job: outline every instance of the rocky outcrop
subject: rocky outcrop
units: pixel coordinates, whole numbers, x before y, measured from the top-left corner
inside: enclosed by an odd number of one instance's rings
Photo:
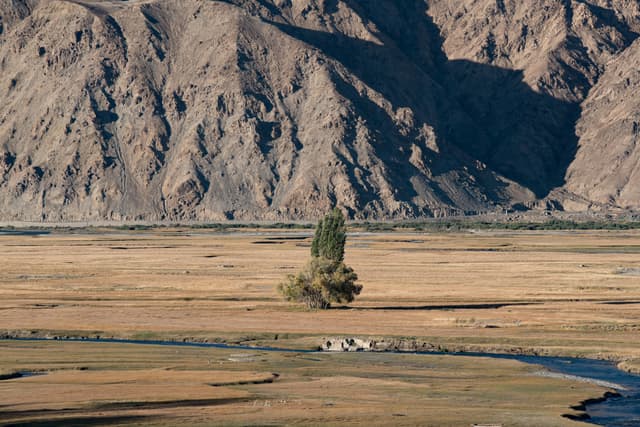
[[[349,352],[370,351],[374,351],[376,348],[376,341],[357,338],[326,338],[321,346],[323,351],[336,352]]]
[[[328,337],[323,340],[321,347],[322,351],[335,352],[390,352],[450,352],[473,351],[468,348],[459,346],[454,349],[450,349],[436,344],[416,340],[397,338],[370,338],[348,337]]]

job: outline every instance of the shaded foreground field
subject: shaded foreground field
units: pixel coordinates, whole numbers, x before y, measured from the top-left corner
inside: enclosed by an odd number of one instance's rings
[[[577,425],[561,415],[579,413],[568,406],[603,393],[597,386],[535,376],[539,368],[513,361],[466,357],[409,355],[383,353],[289,354],[248,351],[99,343],[25,342],[4,341],[0,343],[0,369],[18,368],[30,371],[47,371],[47,374],[0,382],[0,423],[14,425],[112,425],[127,424],[150,425],[279,425],[283,424],[372,425],[469,425],[473,422],[522,426],[562,426]]]
[[[281,347],[316,348],[329,336],[381,337],[428,344],[437,349],[570,355],[619,360],[623,369],[640,369],[640,233],[632,231],[604,232],[485,232],[458,234],[360,233],[349,237],[346,262],[357,270],[365,290],[352,306],[314,313],[280,301],[274,287],[286,274],[295,272],[308,258],[310,239],[309,232],[222,233],[167,229],[160,231],[0,236],[0,332],[8,336],[75,336],[218,341],[277,345]],[[510,425],[563,425],[572,423],[559,417],[584,398],[600,396],[604,390],[588,385],[526,375],[532,368],[510,361],[372,354],[292,355],[261,354],[236,361],[222,350],[149,348],[83,343],[32,343],[1,341],[0,370],[89,367],[86,371],[65,372],[0,382],[2,421],[70,416],[114,416],[113,422],[133,421],[116,417],[145,416],[144,422],[171,423],[162,417],[184,416],[193,424],[244,422],[353,422],[366,416],[382,417],[380,423],[441,425],[488,421]],[[28,399],[46,381],[71,387],[60,403],[47,397]],[[206,384],[267,379],[275,372],[281,375],[272,383],[213,387]],[[129,396],[113,395],[116,390],[130,390]],[[59,413],[71,403],[76,410]]]

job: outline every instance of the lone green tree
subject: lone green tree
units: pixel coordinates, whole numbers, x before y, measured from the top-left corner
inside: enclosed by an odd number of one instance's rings
[[[317,225],[311,248],[311,253],[312,257],[323,257],[336,262],[342,262],[344,258],[346,239],[346,230],[345,219],[342,213],[338,208],[334,208],[331,212],[324,217]]]
[[[345,219],[341,211],[335,208],[320,221],[316,228],[311,248],[311,259],[301,272],[295,275],[289,275],[277,288],[287,301],[303,303],[310,309],[328,309],[332,303],[351,303],[360,293],[363,287],[356,283],[358,277],[354,270],[344,264],[344,258],[346,239],[346,230]]]

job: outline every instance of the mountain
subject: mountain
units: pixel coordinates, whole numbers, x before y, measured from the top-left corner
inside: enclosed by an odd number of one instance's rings
[[[568,171],[566,188],[591,200],[604,204],[611,204],[623,209],[637,209],[640,201],[640,148],[638,143],[640,138],[640,55],[640,41],[636,41],[617,58],[611,61],[598,83],[592,90],[584,103],[584,112],[578,123],[577,132],[580,138],[580,146],[575,160]]]
[[[544,170],[552,179],[544,181],[553,184],[536,193],[542,198],[547,191],[547,198],[567,210],[604,209],[637,209],[640,205],[638,182],[633,177],[640,172],[632,154],[633,125],[638,109],[633,94],[633,85],[628,84],[624,93],[613,76],[623,72],[632,75],[637,68],[637,39],[640,32],[640,3],[632,0],[590,1],[579,0],[503,1],[469,1],[453,2],[435,0],[429,12],[440,27],[445,40],[443,47],[449,59],[463,58],[510,69],[522,70],[522,81],[535,92],[544,94],[563,103],[546,112],[534,106],[518,105],[518,96],[509,99],[502,89],[495,95],[497,116],[488,128],[496,136],[489,141],[488,150],[493,150],[488,157],[481,152],[476,154],[496,170],[509,175],[504,165],[510,162],[519,173],[532,175],[516,180],[535,190],[532,180]],[[516,126],[529,129],[506,139],[499,131],[505,114],[518,117]],[[559,162],[553,162],[543,153],[550,153],[564,150]],[[614,111],[608,102],[597,101],[604,93],[619,106]],[[472,88],[470,98],[480,93]],[[620,129],[622,123],[628,124],[624,130]],[[624,161],[625,167],[617,166]]]
[[[634,139],[638,132],[635,94],[640,13],[637,1],[501,0],[367,0],[0,0],[0,219],[64,221],[81,220],[278,220],[316,218],[336,204],[354,218],[404,218],[483,212],[510,206],[526,207],[547,204],[568,209],[640,208],[640,192],[633,184],[639,167]]]

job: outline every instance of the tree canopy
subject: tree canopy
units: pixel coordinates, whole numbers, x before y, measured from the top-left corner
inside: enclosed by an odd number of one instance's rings
[[[323,257],[338,262],[342,262],[344,258],[346,239],[346,228],[344,215],[338,208],[334,208],[331,212],[318,222],[312,244],[311,251],[312,257]]]
[[[360,294],[362,286],[355,283],[358,278],[354,270],[341,262],[337,262],[321,257],[311,259],[304,269],[296,275],[289,275],[283,284],[279,284],[279,291],[288,301],[301,302],[311,309],[325,309],[330,307],[331,303],[348,303],[353,301],[356,295]]]

